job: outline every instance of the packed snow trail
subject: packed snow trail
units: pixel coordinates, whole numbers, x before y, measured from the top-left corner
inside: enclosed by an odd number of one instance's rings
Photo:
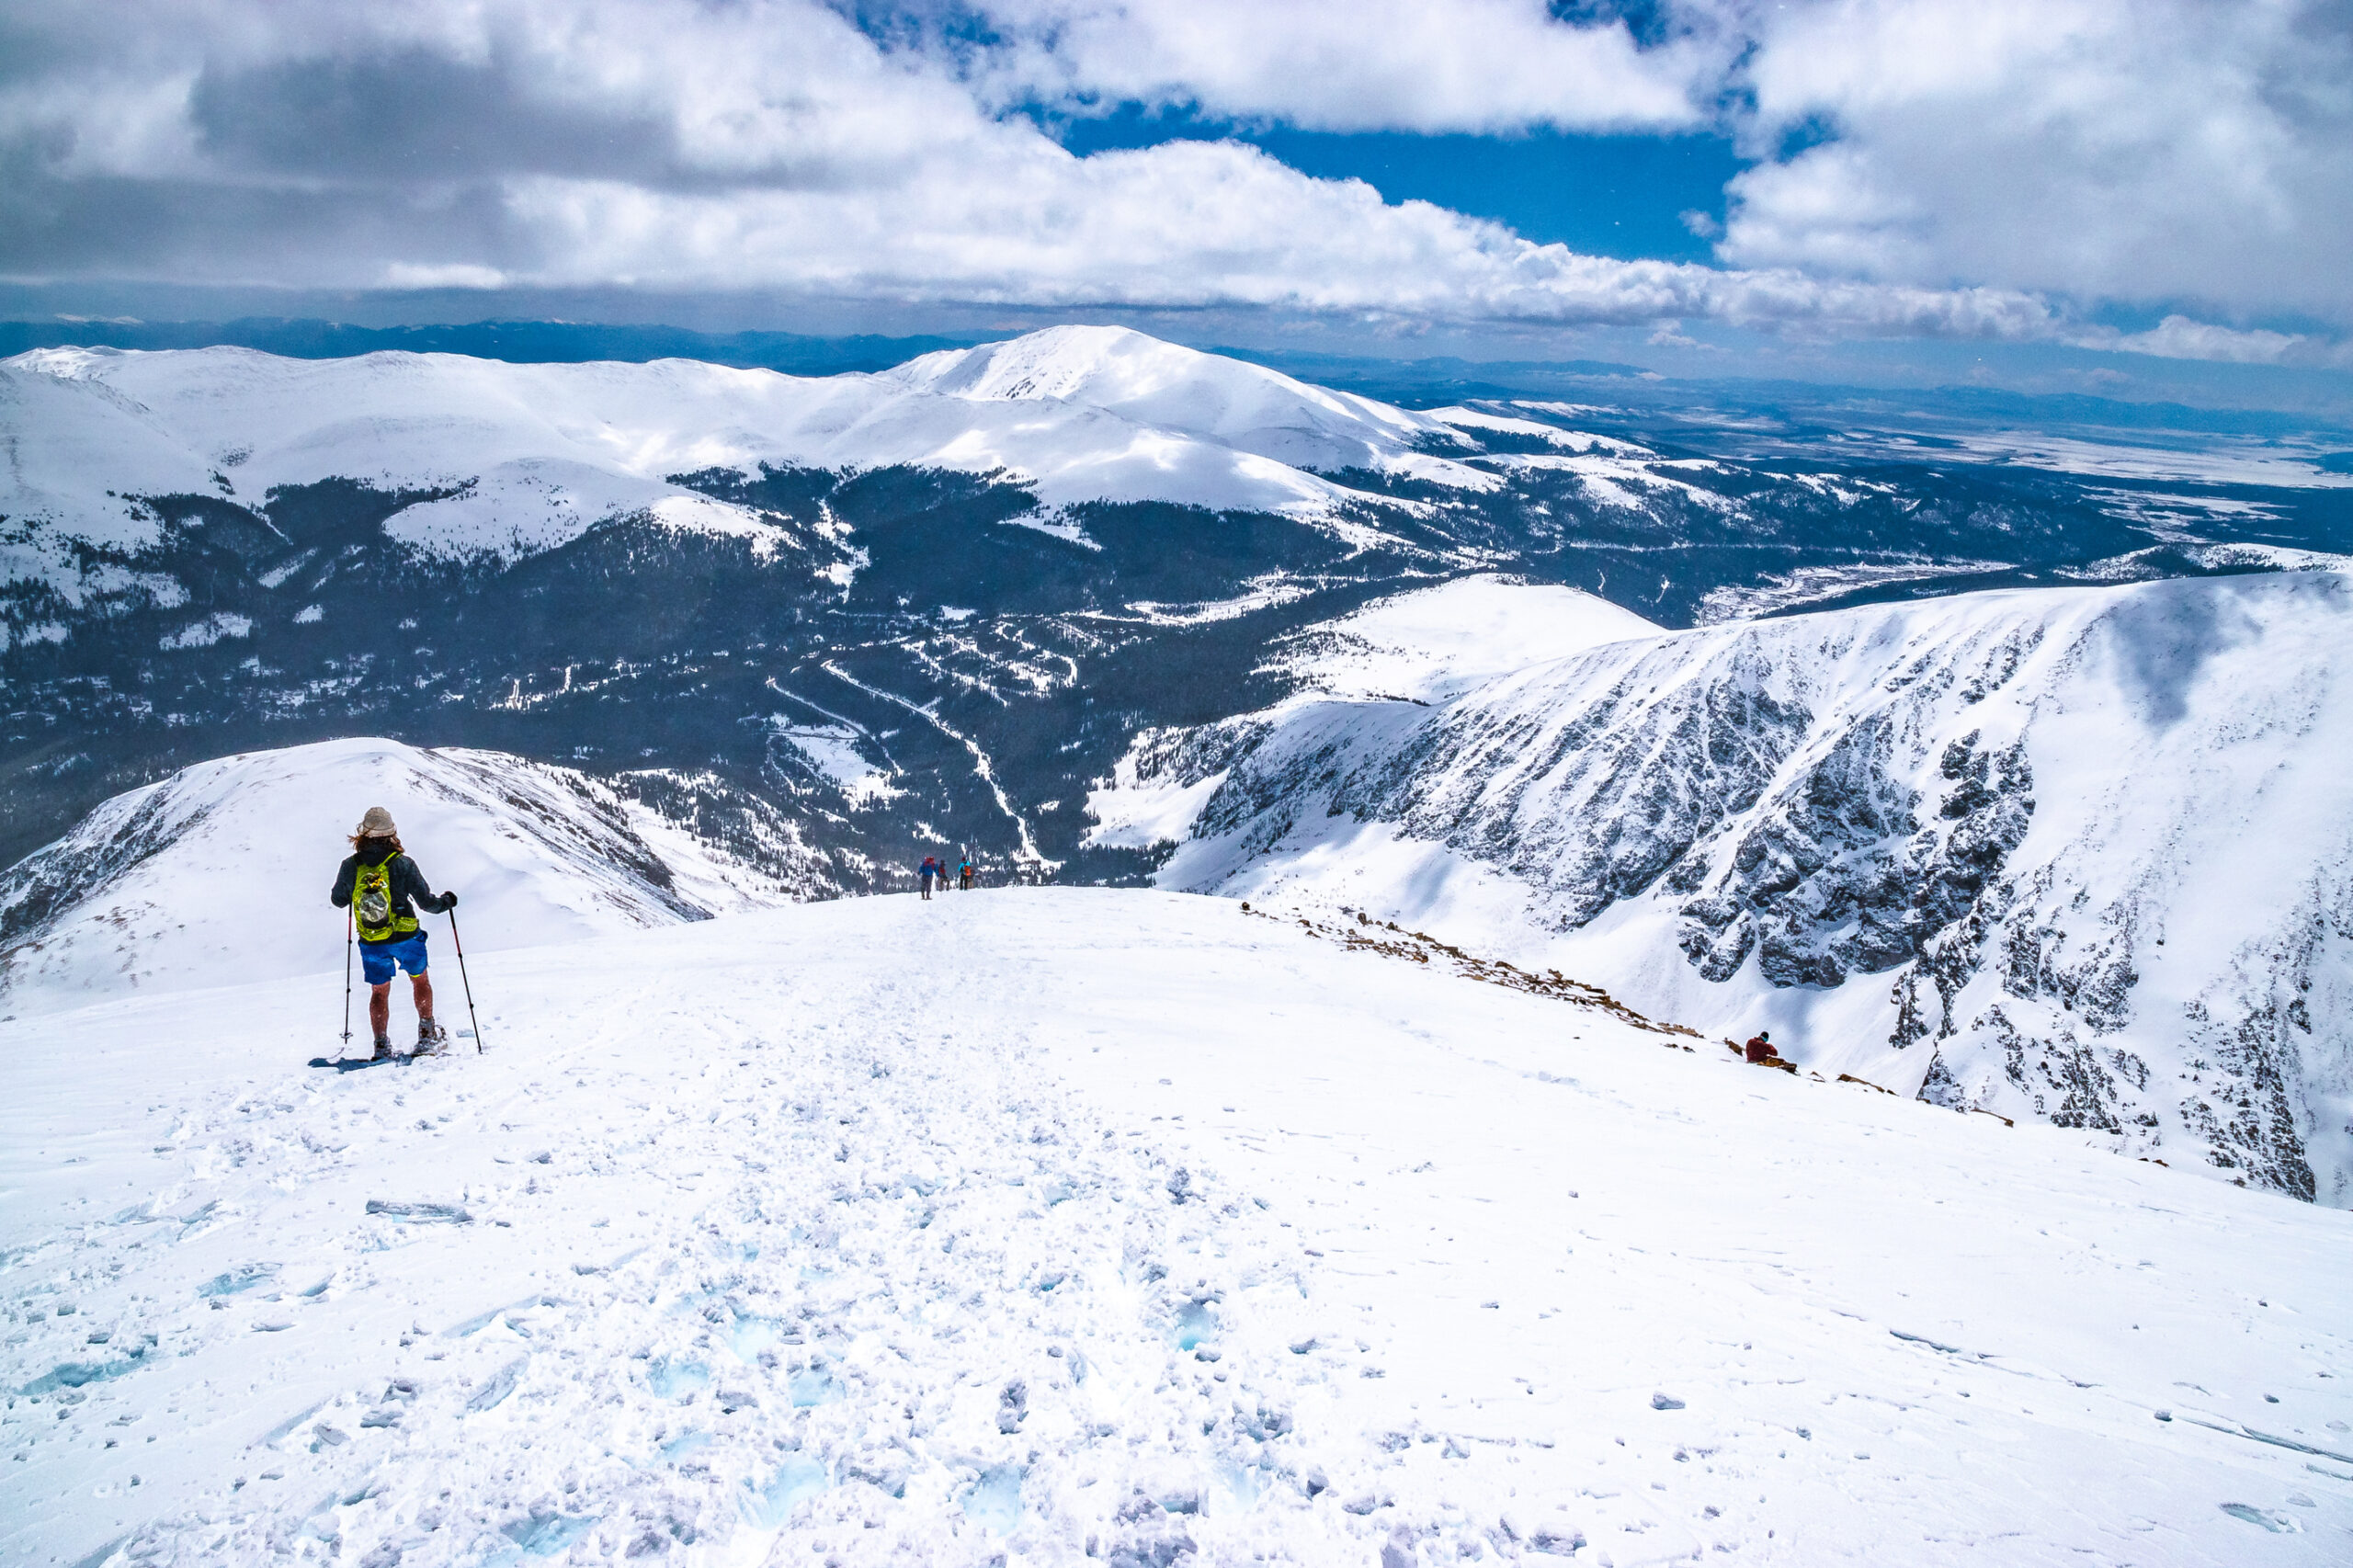
[[[1723,1553],[1742,1563],[2340,1563],[2353,1546],[2353,1218],[2093,1151],[2080,1138],[1739,1065],[1717,1046],[1334,945],[1225,902],[1142,892],[1012,891],[807,906],[477,960],[490,1053],[341,1076],[301,1066],[330,1034],[338,976],[136,1000],[0,1025],[0,1296],[7,1304],[0,1554],[25,1562],[1667,1562]]]

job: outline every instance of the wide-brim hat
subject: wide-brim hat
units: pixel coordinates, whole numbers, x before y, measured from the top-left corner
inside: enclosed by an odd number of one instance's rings
[[[397,836],[397,831],[391,814],[387,809],[380,806],[371,806],[366,811],[356,830],[356,837]]]

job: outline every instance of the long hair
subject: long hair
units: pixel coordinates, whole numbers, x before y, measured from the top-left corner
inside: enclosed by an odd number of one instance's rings
[[[404,848],[397,834],[387,835],[365,835],[355,834],[348,836],[348,841],[355,853],[371,837],[390,839],[391,850],[386,858],[404,854]]]

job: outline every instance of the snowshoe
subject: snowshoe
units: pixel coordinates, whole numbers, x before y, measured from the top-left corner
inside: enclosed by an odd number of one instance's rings
[[[446,1049],[449,1038],[447,1029],[433,1019],[420,1019],[416,1042],[413,1055],[437,1054]]]
[[[378,1035],[374,1039],[371,1061],[381,1061],[390,1060],[393,1054],[389,1037],[385,1035]]]

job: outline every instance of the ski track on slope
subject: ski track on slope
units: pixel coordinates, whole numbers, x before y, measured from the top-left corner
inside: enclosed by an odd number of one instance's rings
[[[324,980],[132,1003],[0,1030],[6,1132],[6,1552],[27,1562],[1438,1562],[1499,1561],[1825,1562],[2336,1562],[2353,1534],[2345,1301],[2345,1218],[2089,1153],[2069,1139],[1741,1067],[1590,1013],[1335,949],[1218,901],[1061,891],[862,901],[487,960],[475,973],[493,1052],[341,1075],[290,1068],[334,992]],[[185,1030],[213,1060],[155,1058],[157,1030]],[[119,1070],[142,1048],[159,1066],[151,1087]]]

